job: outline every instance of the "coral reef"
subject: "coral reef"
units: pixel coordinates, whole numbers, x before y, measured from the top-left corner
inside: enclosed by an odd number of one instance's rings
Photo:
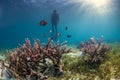
[[[93,39],[95,38],[90,38],[90,40],[86,42],[83,42],[81,43],[82,47],[80,50],[81,50],[83,55],[83,60],[88,63],[86,64],[90,64],[89,65],[94,67],[99,65],[101,62],[100,62],[104,57],[106,53],[110,48],[107,47],[106,44],[102,44],[102,36],[97,42]]]
[[[21,47],[16,48],[12,51],[8,51],[7,58],[9,59],[5,61],[2,61],[2,66],[7,68],[7,71],[9,75],[9,78],[14,77],[20,80],[24,79],[22,78],[29,79],[42,80],[47,79],[50,74],[53,74],[50,72],[56,73],[52,75],[56,76],[60,76],[62,72],[61,64],[60,59],[61,61],[62,54],[67,53],[71,51],[71,49],[67,49],[65,45],[66,43],[66,42],[59,44],[55,44],[49,37],[47,44],[43,46],[40,45],[40,41],[38,40],[34,40],[34,42],[33,47],[31,44],[29,39],[28,38],[25,40],[25,44],[21,45],[19,46]],[[52,68],[51,70],[51,66],[52,64]]]
[[[120,44],[119,42],[115,43],[107,43],[107,45],[102,43],[102,38],[101,38],[97,41],[94,40],[94,38],[91,38],[90,41],[86,42],[82,42],[82,44],[79,49],[82,50],[80,51],[72,48],[72,52],[70,52],[72,54],[64,54],[63,52],[67,53],[68,52],[70,51],[70,49],[66,49],[65,44],[67,43],[55,44],[50,38],[47,43],[47,44],[42,45],[39,40],[35,40],[33,46],[31,46],[29,39],[26,39],[26,43],[15,49],[8,52],[6,60],[0,60],[0,68],[2,69],[2,73],[0,76],[4,76],[3,72],[5,69],[6,68],[9,73],[10,77],[15,77],[19,80],[24,78],[34,80],[45,80],[46,77],[47,79],[48,80],[119,80],[120,78]],[[15,63],[14,59],[12,62],[10,58],[11,57],[13,57],[16,56],[15,60],[17,60]],[[90,55],[94,53],[95,55],[95,59],[92,59]],[[20,53],[24,53],[24,55],[19,58]],[[35,55],[35,54],[38,55],[38,53],[39,53],[38,59]],[[57,50],[59,50],[61,53],[58,54]],[[97,48],[97,52],[95,54],[94,52]],[[36,53],[33,55],[27,55],[30,54],[34,54],[32,53]],[[63,75],[60,76],[61,72],[61,70]],[[61,56],[58,58],[57,54]],[[53,77],[53,75],[55,76],[59,76],[59,77]],[[27,68],[26,66],[26,62],[28,66]],[[83,44],[87,46],[82,46]],[[112,48],[110,48],[106,47],[108,46]],[[13,53],[18,53],[14,55]],[[24,59],[24,56],[26,56],[26,58]],[[26,61],[28,62],[24,61],[24,60],[28,60]],[[16,62],[18,65],[18,66],[17,67]],[[23,70],[22,72],[19,70]],[[90,65],[93,64],[94,66]],[[59,46],[59,48],[56,47]],[[92,47],[92,48],[90,47],[91,45]],[[38,60],[39,57],[40,60]],[[23,65],[21,66],[19,66],[19,65]],[[50,75],[51,73],[52,75],[52,76]],[[91,52],[89,51],[92,50]],[[18,67],[19,69],[16,68]],[[27,74],[24,73],[26,72]],[[21,73],[23,74],[18,74]],[[27,45],[27,49],[26,47]],[[95,47],[96,45],[96,49]],[[104,51],[105,49],[105,53]],[[1,65],[2,63],[2,67]]]
[[[111,49],[107,51],[104,57],[104,60],[100,63],[102,64],[99,64],[98,68],[89,68],[86,63],[83,59],[82,56],[75,57],[69,56],[65,54],[63,55],[62,59],[63,69],[64,72],[62,76],[58,77],[59,78],[50,77],[49,80],[120,80],[120,43],[118,42],[116,43],[107,43],[107,46],[111,47],[109,48]],[[79,54],[78,52],[77,54]],[[76,55],[76,52],[75,53]]]

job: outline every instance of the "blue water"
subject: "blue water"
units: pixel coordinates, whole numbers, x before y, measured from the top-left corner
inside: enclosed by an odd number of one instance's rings
[[[108,1],[110,2],[104,5],[100,5],[99,7],[91,7],[94,5],[96,6],[97,4],[88,4],[91,2],[87,2],[89,0],[86,0],[86,3],[84,0],[0,0],[0,48],[12,48],[17,46],[19,42],[20,43],[23,43],[25,38],[27,37],[31,40],[38,38],[42,41],[40,42],[46,42],[48,38],[52,34],[48,32],[51,28],[51,23],[50,19],[52,11],[55,9],[58,11],[60,17],[60,21],[58,25],[58,32],[61,33],[61,36],[57,39],[61,42],[66,40],[67,42],[68,40],[68,44],[76,44],[82,41],[87,40],[91,37],[99,38],[102,34],[104,37],[104,41],[109,42],[113,42],[120,41],[120,0],[105,0],[103,1]],[[38,24],[40,21],[41,20],[46,20],[48,24],[47,25],[43,27]],[[71,38],[69,38],[65,37],[69,34],[71,35]],[[43,37],[42,34],[46,34],[46,37]],[[66,25],[68,28],[68,30],[65,30]],[[91,0],[89,1],[94,1],[92,0]]]

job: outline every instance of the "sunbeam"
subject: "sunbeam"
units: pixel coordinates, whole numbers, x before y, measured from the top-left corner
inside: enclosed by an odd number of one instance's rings
[[[78,3],[76,4],[83,3],[79,5],[83,7],[81,8],[89,8],[86,10],[92,11],[89,13],[95,14],[99,14],[103,15],[107,14],[110,10],[109,7],[110,9],[110,2],[112,1],[108,0],[75,0],[74,2]]]

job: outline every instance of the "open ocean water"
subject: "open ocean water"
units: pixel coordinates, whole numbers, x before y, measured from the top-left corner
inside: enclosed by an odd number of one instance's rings
[[[46,42],[47,40],[51,35],[50,29],[51,30],[52,29],[51,20],[51,15],[53,11],[53,10],[57,10],[57,12],[59,15],[59,22],[57,28],[57,29],[60,34],[56,40],[56,42],[60,42],[67,41],[68,45],[77,44],[82,41],[87,40],[91,37],[98,38],[102,36],[103,36],[104,41],[109,42],[119,42],[120,40],[120,0],[71,0],[0,0],[0,49],[11,48],[17,47],[18,43],[23,43],[24,39],[28,37],[31,41],[36,38],[41,40],[41,42]],[[44,20],[48,23],[44,26],[42,26],[38,23],[42,20]]]

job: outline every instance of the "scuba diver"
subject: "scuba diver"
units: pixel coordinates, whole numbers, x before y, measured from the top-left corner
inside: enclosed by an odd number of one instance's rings
[[[58,34],[59,34],[57,30],[57,25],[59,21],[59,13],[58,15],[57,10],[53,10],[53,12],[51,16],[51,20],[52,28],[52,33],[51,38],[56,39]]]

